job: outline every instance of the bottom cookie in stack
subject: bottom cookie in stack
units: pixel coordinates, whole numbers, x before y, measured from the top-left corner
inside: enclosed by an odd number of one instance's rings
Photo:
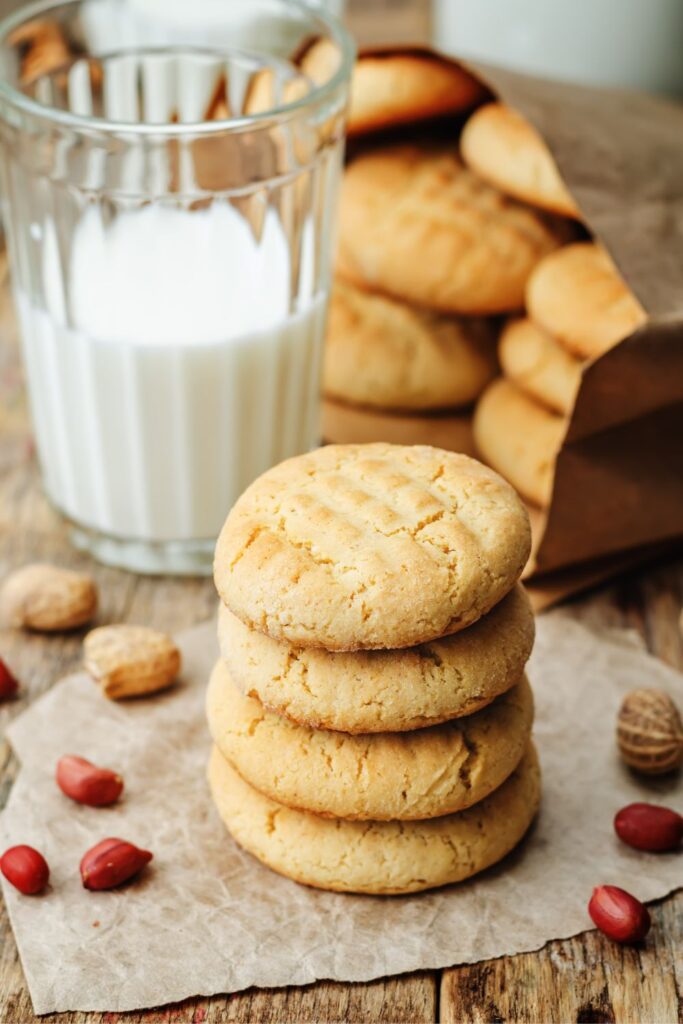
[[[535,749],[530,743],[519,765],[506,782],[485,799],[462,812],[429,820],[369,822],[327,818],[281,805],[249,786],[215,747],[208,767],[212,797],[225,824],[238,843],[270,868],[301,883],[333,891],[374,894],[406,894],[462,881],[498,862],[518,844],[529,827],[540,804],[540,770]]]
[[[338,277],[332,293],[323,380],[323,439],[336,443],[359,443],[377,441],[402,444],[422,443],[469,454],[473,449],[470,407],[496,372],[494,331],[491,322],[483,318],[446,316],[364,290]]]

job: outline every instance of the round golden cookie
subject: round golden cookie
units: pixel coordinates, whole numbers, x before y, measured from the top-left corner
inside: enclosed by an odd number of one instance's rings
[[[570,217],[580,217],[578,209],[562,180],[555,162],[545,142],[533,126],[515,110],[500,102],[485,104],[474,112],[466,123],[461,136],[461,154],[466,164],[482,178],[511,196],[552,212]]]
[[[326,395],[342,401],[383,409],[415,411],[464,406],[472,403],[496,374],[495,331],[491,322],[483,319],[446,317],[368,292],[338,278],[332,290],[325,351],[323,390]]]
[[[250,787],[214,747],[207,772],[215,805],[228,829],[239,844],[273,870],[301,883],[333,891],[375,894],[397,894],[415,892],[461,881],[497,863],[519,843],[537,813],[541,792],[540,768],[534,747],[531,743],[518,768],[499,789],[481,802],[460,813],[426,821],[408,822],[367,822],[332,819],[284,807]]]
[[[505,378],[499,378],[484,393],[477,406],[474,419],[474,436],[479,452],[486,462],[504,476],[527,501],[543,508],[548,507],[551,499],[556,456],[562,444],[567,424],[566,418],[555,414],[529,397]]]
[[[234,505],[218,538],[213,574],[219,594],[229,609],[250,627],[300,646],[317,646],[336,651],[410,647],[465,628],[499,602],[518,580],[530,552],[530,529],[527,511],[512,488],[499,476],[469,457],[432,448],[377,445],[331,445],[283,462],[258,478]]]
[[[267,707],[299,723],[314,728],[353,733],[400,732],[430,726],[475,712],[518,683],[532,649],[534,637],[534,615],[524,589],[518,585],[481,620],[459,633],[420,646],[399,651],[365,651],[333,653],[317,648],[296,648],[248,628],[222,604],[219,611],[218,634],[222,656],[237,687]]]
[[[477,803],[499,787],[517,766],[528,743],[533,721],[533,698],[526,678],[479,712],[430,728],[407,732],[351,735],[301,726],[263,707],[258,700],[240,693],[223,661],[218,661],[211,676],[207,696],[207,717],[214,744],[253,788],[282,804],[330,817],[371,820],[411,820],[431,818],[457,812]]]
[[[580,386],[583,362],[570,353],[550,335],[527,318],[510,320],[502,330],[498,350],[500,363],[504,375],[522,390],[554,411],[566,415],[571,413]]]
[[[537,262],[560,244],[561,232],[552,219],[500,193],[468,170],[451,150],[396,146],[371,151],[350,162],[343,179],[340,204],[338,270],[345,278],[365,287],[384,292],[404,301],[448,313],[487,314],[517,310],[523,306],[526,281]]]
[[[359,56],[352,77],[348,130],[350,137],[444,115],[453,114],[469,108],[485,93],[482,86],[463,69],[451,62],[432,54],[417,51],[402,53],[370,53]]]
[[[321,413],[322,438],[326,443],[349,444],[363,444],[377,442],[401,445],[427,445],[472,456],[476,455],[472,429],[472,416],[468,413],[403,414],[375,410],[346,404],[323,398]]]
[[[527,309],[531,318],[579,358],[596,358],[629,335],[646,320],[646,315],[640,304],[620,277],[610,257],[601,246],[587,241],[566,246],[541,261],[529,280],[527,290]]]

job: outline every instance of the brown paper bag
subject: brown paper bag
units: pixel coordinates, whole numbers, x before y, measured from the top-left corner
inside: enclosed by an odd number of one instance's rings
[[[593,562],[618,565],[630,561],[629,553],[683,536],[683,106],[644,94],[547,81],[484,65],[467,63],[465,67],[498,97],[521,112],[543,135],[591,233],[607,248],[619,270],[647,312],[649,320],[631,336],[586,367],[558,461],[550,509],[535,518],[535,557],[529,569],[534,576]],[[431,53],[412,46],[411,52]],[[449,59],[431,52],[434,59]]]

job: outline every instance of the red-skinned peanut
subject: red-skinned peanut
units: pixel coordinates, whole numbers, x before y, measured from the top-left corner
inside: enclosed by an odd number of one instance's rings
[[[80,863],[80,870],[84,888],[94,890],[106,890],[120,885],[138,873],[154,857],[151,852],[140,848],[129,842],[116,838],[108,838],[101,841],[85,853]]]
[[[608,885],[595,887],[588,905],[589,914],[595,925],[608,937],[620,943],[634,943],[642,940],[650,930],[651,920],[648,910],[638,899],[619,887]]]
[[[110,805],[118,800],[124,788],[123,779],[110,769],[100,768],[83,758],[73,755],[65,755],[58,762],[56,770],[56,781],[62,792],[76,802],[95,807]]]
[[[25,895],[34,895],[40,892],[46,887],[49,877],[49,867],[43,855],[34,848],[27,845],[17,845],[6,850],[0,859],[0,869],[9,882]]]
[[[10,699],[16,695],[18,691],[18,683],[15,677],[6,664],[0,657],[0,700]]]
[[[683,838],[683,817],[675,811],[665,807],[642,802],[627,805],[618,812],[614,820],[614,827],[617,834],[624,843],[639,850],[654,852],[663,852],[678,849]]]

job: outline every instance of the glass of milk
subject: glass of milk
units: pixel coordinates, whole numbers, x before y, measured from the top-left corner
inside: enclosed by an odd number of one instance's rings
[[[75,0],[33,4],[0,24],[0,166],[3,218],[7,232],[36,442],[47,496],[70,523],[74,542],[105,562],[143,572],[208,573],[215,539],[232,503],[250,481],[273,464],[317,445],[320,365],[353,45],[342,25],[319,9],[291,0],[214,0],[212,18],[196,18],[185,42],[163,17],[151,17],[145,0]]]

